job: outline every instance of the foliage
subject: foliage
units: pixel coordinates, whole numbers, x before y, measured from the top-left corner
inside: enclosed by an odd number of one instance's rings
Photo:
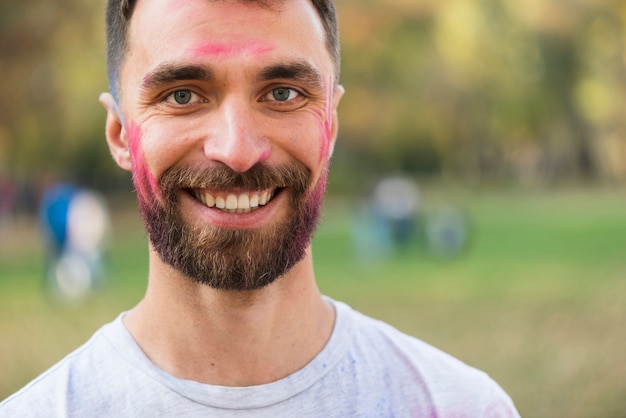
[[[343,40],[343,82],[348,93],[341,108],[342,140],[353,142],[345,149],[351,151],[357,147],[403,166],[398,157],[420,159],[420,148],[412,145],[417,142],[433,152],[427,154],[438,162],[424,161],[414,172],[431,170],[461,178],[480,180],[512,179],[526,184],[575,178],[626,179],[625,110],[619,103],[626,84],[626,49],[624,43],[626,8],[622,2],[610,0],[593,2],[571,1],[528,2],[480,0],[362,2],[347,0],[339,3]]]
[[[20,1],[6,0],[0,7],[0,70],[4,81],[0,86],[0,174],[10,173],[17,178],[45,176],[74,177],[81,172],[85,155],[97,149],[98,161],[107,162],[108,154],[103,139],[104,112],[97,101],[98,93],[107,90],[104,72],[104,41],[102,15],[103,3],[84,0],[61,0],[50,2],[35,0]],[[102,163],[89,164],[94,176],[101,170]]]

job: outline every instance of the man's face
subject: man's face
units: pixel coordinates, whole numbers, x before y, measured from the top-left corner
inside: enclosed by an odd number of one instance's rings
[[[131,169],[140,204],[152,245],[163,260],[193,279],[217,288],[243,290],[259,288],[281,276],[304,256],[319,215],[326,179],[328,163],[336,135],[336,107],[341,94],[334,79],[333,64],[325,45],[324,29],[309,0],[289,0],[267,8],[235,1],[177,0],[139,0],[134,11],[129,32],[130,48],[121,71],[121,103],[123,111],[120,142],[129,154],[127,158],[116,158],[123,167]]]

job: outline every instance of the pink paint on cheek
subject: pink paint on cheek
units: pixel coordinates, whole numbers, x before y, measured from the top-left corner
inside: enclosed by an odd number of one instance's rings
[[[127,129],[128,134],[132,166],[132,170],[133,182],[137,191],[141,199],[145,202],[152,200],[154,196],[160,197],[161,195],[156,179],[149,170],[145,158],[141,145],[142,132],[140,126],[131,120]]]
[[[330,157],[330,150],[332,130],[332,120],[334,93],[333,82],[333,78],[330,76],[326,89],[326,99],[324,116],[318,121],[321,132],[320,155],[320,162]]]
[[[251,41],[253,42],[241,43],[219,43],[213,42],[207,43],[193,47],[191,51],[196,57],[215,56],[223,56],[227,57],[235,55],[248,55],[255,56],[270,52],[275,48],[272,45],[263,41]]]

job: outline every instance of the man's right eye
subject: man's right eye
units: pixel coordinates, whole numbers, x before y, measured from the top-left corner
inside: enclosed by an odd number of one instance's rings
[[[177,90],[168,95],[165,100],[173,104],[182,105],[186,105],[194,101],[198,101],[199,99],[198,95],[192,91],[188,89],[180,89],[182,90]]]

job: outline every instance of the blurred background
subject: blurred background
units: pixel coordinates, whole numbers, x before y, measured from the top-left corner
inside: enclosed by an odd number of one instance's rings
[[[523,417],[626,417],[626,105],[626,2],[616,0],[337,0],[342,41],[342,82],[347,92],[339,109],[340,133],[334,156],[324,220],[314,242],[317,278],[323,292],[420,338],[491,374],[513,398]],[[113,163],[104,139],[104,112],[96,98],[106,89],[103,0],[2,0],[0,14],[0,400],[6,397],[88,338],[97,328],[142,298],[147,270],[147,241],[136,210],[130,176]]]

